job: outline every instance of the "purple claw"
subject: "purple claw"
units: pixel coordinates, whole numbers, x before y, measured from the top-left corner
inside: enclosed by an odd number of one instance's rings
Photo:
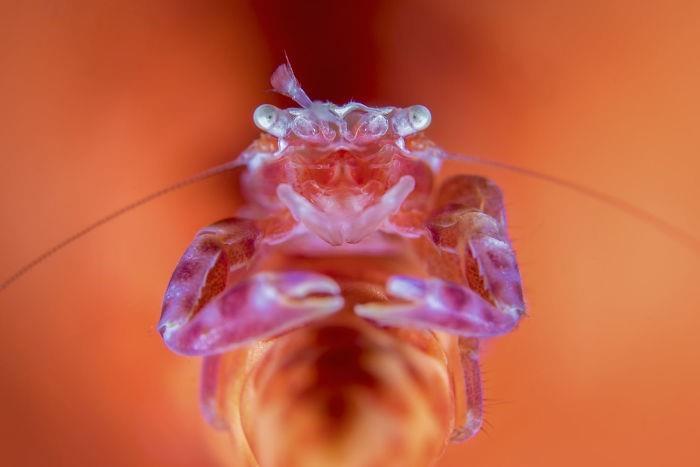
[[[471,255],[477,262],[481,275],[486,287],[496,305],[506,313],[520,316],[525,313],[525,305],[522,292],[521,279],[514,253],[508,242],[491,237],[484,236],[469,240]]]
[[[472,290],[465,286],[435,278],[421,279],[402,276],[391,276],[385,286],[390,295],[407,302],[369,303],[355,306],[355,312],[359,315],[382,324],[439,330],[465,337],[488,337],[506,333],[513,329],[519,317],[504,312],[493,306]]]
[[[321,274],[306,272],[290,272],[278,273],[266,272],[256,274],[226,290],[209,302],[190,320],[183,324],[177,322],[161,321],[159,329],[168,347],[175,352],[186,355],[211,355],[249,344],[258,340],[276,335],[340,310],[344,303],[338,284],[330,278]]]

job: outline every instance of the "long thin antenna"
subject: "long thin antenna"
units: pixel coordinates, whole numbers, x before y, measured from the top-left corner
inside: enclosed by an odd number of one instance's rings
[[[18,269],[0,284],[0,293],[5,289],[45,260],[97,228],[111,221],[136,208],[164,195],[195,183],[234,169],[242,164],[239,157],[238,159],[211,168],[152,193],[141,198],[108,214],[92,223],[68,237],[57,243]]]
[[[442,154],[445,159],[472,163],[494,167],[527,176],[544,181],[563,187],[613,207],[654,228],[661,233],[694,251],[695,253],[700,255],[700,239],[681,228],[658,216],[629,202],[622,199],[568,180],[507,163],[479,157],[454,154]]]

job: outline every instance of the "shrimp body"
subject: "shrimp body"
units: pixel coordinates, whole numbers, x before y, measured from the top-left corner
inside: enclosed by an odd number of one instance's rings
[[[338,313],[279,336],[221,356],[211,380],[211,386],[216,388],[205,405],[233,433],[236,444],[234,455],[235,465],[290,466],[334,465],[351,466],[426,466],[440,455],[454,426],[458,408],[455,404],[451,370],[459,357],[455,339],[423,330],[379,327],[353,313],[352,308],[358,302],[373,300],[382,293],[381,288],[370,284],[339,280],[346,305]]]
[[[168,347],[181,354],[204,357],[202,396],[204,415],[214,426],[229,429],[235,437],[240,464],[269,466],[372,465],[423,466],[435,460],[449,440],[460,441],[477,434],[483,421],[478,355],[478,340],[511,332],[524,312],[519,272],[507,233],[501,192],[494,183],[479,176],[453,176],[436,189],[434,181],[444,153],[421,133],[430,124],[430,113],[424,106],[372,108],[355,102],[341,106],[309,100],[287,65],[280,66],[272,77],[273,87],[302,106],[284,110],[266,104],[255,110],[254,121],[265,133],[240,156],[243,192],[248,202],[237,215],[200,230],[175,270],[165,295],[159,329]]]

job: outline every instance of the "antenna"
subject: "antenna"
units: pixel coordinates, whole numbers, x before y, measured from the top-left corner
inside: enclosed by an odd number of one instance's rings
[[[18,269],[6,279],[0,282],[0,293],[2,291],[47,259],[74,242],[101,226],[119,217],[132,210],[169,193],[198,182],[231,170],[244,164],[238,157],[237,159],[205,170],[191,177],[184,179],[145,196],[118,209],[93,222],[82,229],[69,236],[57,243],[22,266]]]
[[[443,153],[438,156],[445,159],[476,164],[493,167],[544,181],[573,191],[619,210],[645,224],[649,225],[664,235],[690,249],[700,256],[700,239],[690,233],[653,213],[615,196],[605,193],[565,179],[515,165],[494,160],[473,156]]]

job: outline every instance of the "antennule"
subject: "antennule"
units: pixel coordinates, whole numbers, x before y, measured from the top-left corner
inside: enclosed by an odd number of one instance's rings
[[[270,81],[275,91],[292,99],[304,108],[309,108],[312,104],[311,100],[304,91],[294,74],[290,64],[287,61],[287,63],[280,65],[273,73]]]
[[[497,168],[548,182],[573,191],[619,210],[636,219],[654,228],[662,234],[683,245],[700,256],[700,239],[681,228],[662,218],[648,211],[618,197],[588,187],[569,180],[510,164],[494,160],[473,156],[442,153],[440,157],[461,162],[468,162]]]
[[[6,279],[0,282],[0,292],[1,292],[45,260],[74,242],[101,226],[113,220],[134,209],[166,194],[195,183],[233,169],[243,164],[240,157],[232,161],[213,167],[193,176],[175,183],[143,197],[106,215],[66,238],[51,247],[18,269]]]

